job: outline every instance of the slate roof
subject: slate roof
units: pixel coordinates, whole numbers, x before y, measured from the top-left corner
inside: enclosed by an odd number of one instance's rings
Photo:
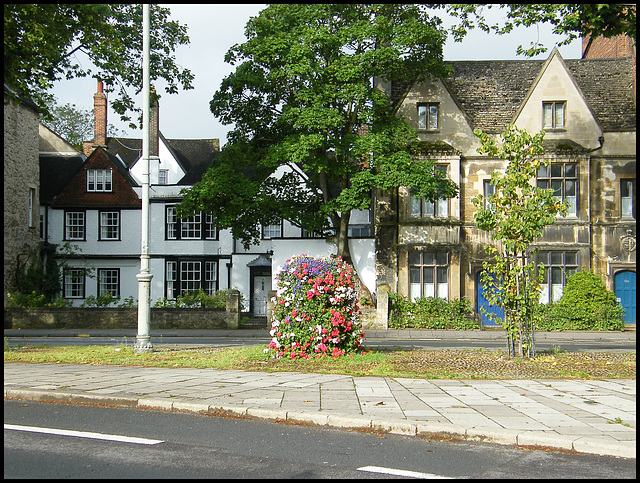
[[[80,154],[76,156],[62,156],[54,154],[40,154],[39,158],[40,168],[40,204],[50,204],[53,199],[81,168],[84,162],[84,156]]]
[[[160,137],[166,144],[183,170],[187,174],[176,184],[181,185],[190,185],[200,180],[213,160],[219,155],[219,139],[167,139],[160,133]],[[121,158],[128,169],[142,156],[142,140],[129,138],[107,138],[107,151]]]
[[[451,75],[443,80],[445,85],[469,121],[472,128],[479,128],[488,133],[501,133],[513,119],[545,63],[545,60],[492,60],[490,61],[454,61],[446,62],[452,69]],[[591,59],[563,60],[603,129],[607,131],[636,131],[636,104],[632,86],[633,62],[629,57],[619,59]],[[400,102],[410,83],[394,83],[392,87],[392,100],[394,104]]]

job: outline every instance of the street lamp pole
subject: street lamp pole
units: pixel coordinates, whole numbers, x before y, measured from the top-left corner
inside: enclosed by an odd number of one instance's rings
[[[150,122],[150,89],[149,68],[150,46],[150,4],[143,4],[143,87],[142,91],[143,109],[142,160],[142,207],[140,271],[136,276],[138,283],[138,332],[134,346],[134,353],[143,353],[152,352],[153,348],[150,338],[150,287],[153,276],[150,272],[149,266],[149,160],[150,144],[149,140]]]

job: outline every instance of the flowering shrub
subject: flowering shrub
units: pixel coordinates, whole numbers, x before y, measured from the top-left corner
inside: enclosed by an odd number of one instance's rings
[[[358,305],[357,290],[354,286],[353,269],[339,258],[315,258],[302,255],[288,260],[277,276],[277,292],[274,300],[273,318],[269,350],[276,357],[285,357],[293,359],[329,356],[352,355],[362,348],[362,341],[364,334],[361,330],[360,318],[361,314]]]

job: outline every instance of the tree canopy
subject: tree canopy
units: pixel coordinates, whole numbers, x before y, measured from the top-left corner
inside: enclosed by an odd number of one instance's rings
[[[567,44],[577,38],[589,36],[593,38],[601,36],[608,38],[624,34],[636,41],[636,4],[451,4],[446,6],[448,13],[460,19],[461,23],[454,26],[451,30],[455,40],[461,40],[471,28],[479,28],[484,31],[502,34],[509,33],[516,26],[529,26],[545,23],[553,25],[553,33],[565,38],[558,43],[559,46]],[[507,8],[506,19],[502,24],[489,25],[484,18],[483,9],[489,9],[493,7]],[[527,48],[518,45],[517,52],[530,57],[547,51],[547,48],[536,40]]]
[[[43,109],[44,117],[48,117],[47,104],[51,104],[51,95],[46,92],[57,80],[91,76],[103,81],[106,92],[117,91],[117,99],[112,101],[112,108],[134,127],[130,114],[142,111],[135,107],[131,92],[127,92],[127,87],[133,88],[136,95],[142,88],[142,4],[4,4],[4,82],[23,96],[31,98]],[[177,46],[189,43],[186,27],[170,19],[169,9],[151,5],[151,32],[150,73],[151,81],[162,79],[167,82],[166,93],[176,93],[180,85],[184,89],[192,88],[193,75],[189,70],[178,65],[173,54]],[[77,56],[84,53],[90,62]]]
[[[388,95],[373,81],[420,80],[444,75],[442,48],[447,35],[439,19],[428,15],[425,8],[419,5],[305,4],[274,4],[263,10],[246,25],[247,42],[230,48],[225,58],[236,70],[225,78],[210,103],[213,114],[225,124],[234,124],[217,163],[211,166],[200,182],[186,191],[178,212],[184,216],[202,210],[213,215],[215,223],[221,228],[231,228],[235,237],[248,245],[260,239],[259,224],[270,224],[284,218],[303,228],[333,235],[340,255],[349,261],[347,228],[351,209],[369,209],[373,189],[388,189],[405,186],[430,199],[449,198],[457,195],[457,187],[438,172],[431,161],[418,161],[414,155],[418,147],[416,131],[394,114]]]

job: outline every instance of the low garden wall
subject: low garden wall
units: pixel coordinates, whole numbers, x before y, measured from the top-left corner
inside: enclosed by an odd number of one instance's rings
[[[137,308],[6,308],[5,313],[5,328],[22,329],[136,329],[138,323],[137,319],[138,313]],[[228,316],[227,311],[223,309],[197,308],[171,308],[167,309],[151,308],[150,323],[154,329],[220,329],[233,328],[233,318]]]
[[[80,308],[74,307],[56,308],[36,307],[32,308],[14,307],[5,308],[4,328],[20,329],[137,329],[138,308]],[[241,311],[239,291],[231,290],[227,294],[227,304],[226,309],[213,308],[150,308],[150,324],[153,329],[238,329]]]

